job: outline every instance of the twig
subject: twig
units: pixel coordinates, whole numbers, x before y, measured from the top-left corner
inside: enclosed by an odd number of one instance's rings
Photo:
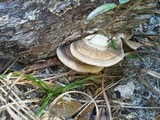
[[[14,96],[14,98],[10,96],[9,97],[11,100],[12,101],[16,104],[14,106],[10,106],[12,105],[10,104],[5,105],[8,106],[9,108],[9,106],[14,110],[20,115],[24,117],[25,119],[24,115],[22,115],[25,113],[29,116],[27,117],[31,116],[29,117],[33,119],[34,118],[35,120],[36,116],[33,116],[34,114],[27,105],[23,104],[22,100],[20,99],[14,91],[11,91]],[[7,94],[7,91],[2,87],[1,86],[1,91],[5,94]],[[2,96],[1,98],[3,99],[0,99],[6,103],[6,99],[4,97],[4,100]],[[4,81],[3,82],[1,78],[0,81],[3,83],[1,84],[5,84]],[[23,114],[19,111],[21,109],[23,112]],[[8,90],[9,88],[10,90],[10,87],[6,86]],[[17,106],[19,109],[19,110],[17,110]],[[19,102],[16,101],[17,99],[18,101]],[[22,104],[19,104],[20,103]]]
[[[134,73],[133,75],[126,77],[122,78],[118,81],[114,83],[109,84],[111,85],[106,86],[105,90],[107,90],[115,86],[122,81],[130,78],[136,76],[137,73]],[[101,92],[95,96],[94,99],[96,99],[103,93]]]
[[[147,74],[160,79],[160,73],[158,73],[152,70],[145,68],[141,69],[142,72],[147,73]]]
[[[104,82],[104,77],[102,77],[102,91],[105,101],[107,105],[108,112],[109,118],[109,120],[110,120],[114,119],[112,118],[111,109],[108,98],[105,91]]]
[[[14,65],[17,60],[18,59],[14,60],[12,64],[3,72],[3,75]]]
[[[6,108],[7,110],[13,118],[17,120],[21,120],[21,118],[15,114],[11,108],[10,108],[8,104],[9,98],[9,96],[13,88],[19,80],[20,80],[27,74],[33,71],[37,70],[51,66],[55,65],[55,63],[56,65],[58,61],[56,60],[58,59],[53,58],[51,59],[49,59],[43,62],[34,64],[29,67],[29,69],[24,70],[21,75],[17,78],[11,86],[6,96]]]
[[[140,109],[156,109],[160,110],[160,107],[147,107],[135,106],[126,106],[122,105],[121,107],[123,108],[127,108]]]
[[[153,92],[157,94],[159,96],[160,96],[160,92],[155,89],[153,88],[155,87],[153,87],[145,81],[142,77],[140,73],[138,75],[137,73],[138,79],[139,80],[143,83],[143,85]]]
[[[160,61],[160,57],[159,59],[156,55],[153,55],[153,54],[146,51],[144,51],[140,50],[142,51],[135,50],[137,51],[133,51],[125,53],[125,57],[126,56],[133,53],[144,53],[149,55],[153,58],[159,61]]]
[[[66,76],[73,71],[68,71],[68,72],[56,75],[57,76],[48,77],[42,80],[45,80],[43,81],[51,80],[56,78],[60,78],[61,77]]]

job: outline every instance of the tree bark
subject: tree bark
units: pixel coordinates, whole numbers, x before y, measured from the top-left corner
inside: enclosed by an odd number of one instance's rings
[[[131,29],[141,22],[149,18],[151,15],[156,13],[159,14],[159,9],[157,8],[157,4],[156,0],[147,0],[131,1],[124,5],[120,5],[115,9],[111,11],[98,16],[91,21],[86,21],[86,17],[91,11],[105,2],[114,2],[119,5],[118,0],[64,0],[66,1],[58,0],[32,0],[24,2],[25,1],[18,0],[14,1],[6,1],[0,3],[0,59],[16,59],[24,63],[30,63],[39,60],[54,56],[56,48],[61,45],[69,43],[73,41],[78,40],[90,34],[92,34],[91,30],[94,32],[100,32],[104,34],[112,33],[115,34],[118,32],[125,32],[130,33]]]

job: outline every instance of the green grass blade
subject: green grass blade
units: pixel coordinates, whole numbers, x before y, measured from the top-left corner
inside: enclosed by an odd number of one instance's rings
[[[137,53],[133,53],[126,56],[126,57],[130,59],[137,59],[139,57]]]
[[[33,85],[34,83],[37,87],[42,88],[48,95],[52,90],[50,88],[45,82],[38,78],[34,77],[30,75],[25,75],[25,78],[33,82]]]
[[[103,13],[115,8],[117,5],[114,3],[106,3],[102,5],[93,10],[87,17],[87,20],[91,20],[96,16]]]
[[[110,40],[109,45],[111,48],[116,49],[116,48],[115,44],[113,40]]]
[[[48,95],[45,99],[42,105],[36,113],[36,114],[39,118],[42,114],[44,109],[45,109],[49,102],[52,96],[51,92],[49,95],[48,93]]]
[[[59,95],[59,94],[64,92],[65,91],[66,91],[77,88],[81,87],[85,84],[90,80],[92,80],[99,77],[102,77],[102,75],[97,75],[99,76],[93,76],[85,78],[79,80],[75,80],[74,82],[68,84],[64,87],[59,87],[55,88],[52,92],[53,96],[55,96]]]
[[[129,2],[129,0],[119,0],[119,3],[122,4]]]

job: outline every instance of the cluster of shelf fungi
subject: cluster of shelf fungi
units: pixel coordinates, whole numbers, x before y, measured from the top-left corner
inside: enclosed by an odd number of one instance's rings
[[[57,48],[57,55],[61,62],[63,63],[70,68],[76,71],[80,72],[97,73],[103,69],[104,67],[108,67],[113,65],[117,63],[123,59],[124,55],[124,53],[122,45],[121,37],[123,37],[123,34],[119,34],[111,39],[108,37],[101,34],[93,34],[95,35],[90,35],[86,37],[81,40],[74,42],[69,45],[65,46],[61,46]],[[112,45],[111,46],[111,41],[114,44]]]

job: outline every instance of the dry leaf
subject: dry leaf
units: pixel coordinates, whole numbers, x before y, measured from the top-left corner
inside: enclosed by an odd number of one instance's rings
[[[62,101],[58,101],[56,104],[52,104],[51,102],[50,109],[49,113],[50,111],[50,116],[53,116],[51,117],[56,116],[57,116],[57,117],[65,119],[70,117],[75,114],[80,107],[81,107],[81,103],[73,101],[69,101],[63,100],[65,101],[60,100]]]

